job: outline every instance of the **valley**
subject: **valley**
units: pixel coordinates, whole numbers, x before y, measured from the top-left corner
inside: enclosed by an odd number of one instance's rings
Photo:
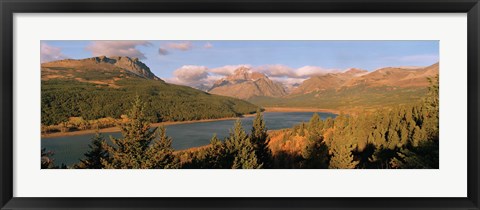
[[[215,51],[211,43],[157,41],[158,51],[150,48],[152,43],[144,41],[93,41],[89,43],[103,49],[109,54],[97,54],[98,49],[87,45],[83,50],[92,50],[93,57],[74,59],[66,54],[41,62],[41,163],[43,169],[63,168],[68,169],[402,169],[438,168],[439,124],[439,59],[417,62],[407,60],[426,57],[377,57],[384,60],[373,65],[360,59],[361,55],[338,60],[328,55],[336,49],[312,48],[302,42],[262,42],[265,49],[261,50],[254,45],[232,47],[241,42],[215,42],[215,46],[227,47],[222,51]],[[268,50],[274,43],[296,52],[300,56],[284,57],[290,52]],[[310,42],[325,47],[332,45],[344,47],[343,42]],[[223,56],[221,52],[233,54],[223,60],[213,56],[203,57],[201,53]],[[248,48],[257,52],[256,56],[234,53]],[[299,49],[321,51],[318,58]],[[252,64],[228,65],[231,60],[245,61]],[[377,49],[383,52],[389,46],[394,43],[386,42]],[[319,60],[325,61],[330,68],[319,66]],[[223,66],[206,65],[211,62],[228,64]],[[344,62],[359,65],[345,68]],[[80,55],[78,48],[69,52]],[[408,65],[383,65],[387,63]],[[409,48],[416,49],[417,45],[413,44]],[[357,48],[348,48],[358,53]],[[341,51],[347,54],[352,51]]]

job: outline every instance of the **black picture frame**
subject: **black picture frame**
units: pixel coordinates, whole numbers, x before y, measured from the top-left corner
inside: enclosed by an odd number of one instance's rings
[[[230,1],[212,0],[89,0],[82,1],[78,0],[69,1],[64,0],[0,0],[1,16],[1,54],[0,58],[1,70],[0,95],[1,101],[0,110],[0,134],[1,138],[0,151],[1,158],[0,173],[0,203],[1,209],[158,209],[374,209],[479,209],[479,155],[480,151],[478,140],[480,130],[478,125],[479,113],[479,55],[479,20],[480,6],[478,0],[338,0],[234,0]],[[124,12],[145,13],[201,13],[205,12],[220,13],[278,13],[282,12],[293,13],[430,13],[468,13],[468,143],[468,196],[464,198],[303,198],[142,198],[25,198],[13,197],[13,182],[15,178],[13,174],[13,111],[16,107],[13,103],[13,18],[14,13],[126,13]]]

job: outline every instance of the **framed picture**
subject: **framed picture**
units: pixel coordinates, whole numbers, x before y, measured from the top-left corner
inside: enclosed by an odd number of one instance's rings
[[[412,209],[478,209],[478,152],[478,116],[479,5],[477,0],[455,1],[451,0],[417,1],[272,1],[228,2],[204,0],[194,1],[72,1],[2,1],[1,73],[1,209],[213,209],[332,209],[379,208]]]

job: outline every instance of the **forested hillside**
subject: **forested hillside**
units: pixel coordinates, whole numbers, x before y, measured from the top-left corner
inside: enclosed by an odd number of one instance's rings
[[[41,105],[42,117],[42,125],[47,126],[61,124],[68,126],[76,126],[76,129],[91,127],[91,124],[96,124],[95,128],[115,125],[114,119],[119,119],[130,107],[130,102],[138,95],[146,104],[145,111],[149,122],[179,121],[235,117],[254,112],[258,107],[245,101],[228,97],[213,95],[188,87],[165,83],[146,70],[134,72],[110,63],[90,59],[86,61],[76,62],[68,60],[66,68],[62,62],[47,63],[42,65]],[[71,117],[75,117],[76,122],[69,123],[78,125],[67,125]],[[141,62],[134,59],[137,63]]]

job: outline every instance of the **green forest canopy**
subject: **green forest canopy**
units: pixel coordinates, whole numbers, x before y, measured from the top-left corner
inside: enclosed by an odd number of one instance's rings
[[[228,97],[213,95],[189,87],[169,84],[159,81],[138,78],[131,78],[115,81],[120,88],[112,88],[107,85],[102,85],[76,81],[77,80],[59,79],[43,80],[41,88],[41,105],[42,117],[41,121],[43,125],[56,125],[69,120],[69,117],[80,117],[86,120],[92,120],[109,117],[119,119],[130,107],[130,102],[138,95],[146,104],[145,112],[148,117],[149,122],[180,121],[221,118],[226,117],[236,117],[245,114],[254,113],[258,107],[248,102],[241,100]]]

